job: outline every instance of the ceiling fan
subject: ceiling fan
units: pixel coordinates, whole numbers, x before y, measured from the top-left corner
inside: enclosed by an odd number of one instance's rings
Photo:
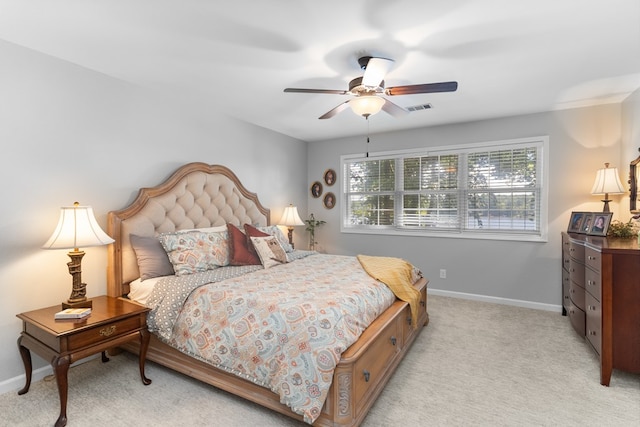
[[[348,90],[309,89],[297,88],[286,88],[283,92],[294,93],[305,93],[351,95],[353,97],[319,117],[319,119],[329,119],[349,107],[356,113],[366,118],[382,110],[393,116],[397,117],[408,113],[408,111],[394,103],[382,97],[382,95],[388,96],[407,95],[427,93],[452,92],[457,90],[458,83],[454,81],[400,86],[385,88],[384,83],[384,77],[394,63],[391,59],[366,56],[359,58],[358,63],[364,72],[362,77],[358,77],[350,81]]]

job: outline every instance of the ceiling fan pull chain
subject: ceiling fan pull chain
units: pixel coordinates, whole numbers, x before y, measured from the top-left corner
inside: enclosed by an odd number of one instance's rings
[[[369,125],[368,116],[366,116],[365,119],[367,123],[367,141],[366,156],[368,159],[369,155],[369,145],[370,141],[369,134]]]

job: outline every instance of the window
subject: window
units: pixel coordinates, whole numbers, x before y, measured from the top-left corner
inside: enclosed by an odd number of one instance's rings
[[[389,234],[446,235],[458,237],[534,240],[546,240],[546,191],[543,167],[548,138],[544,137],[461,146],[431,148],[418,151],[387,152],[367,157],[342,156],[344,177],[342,231]]]

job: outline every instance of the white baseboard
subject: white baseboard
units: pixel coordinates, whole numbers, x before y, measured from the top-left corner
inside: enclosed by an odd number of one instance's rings
[[[14,391],[16,392],[24,387],[26,380],[26,374],[22,374],[15,377],[0,382],[0,394]],[[37,382],[42,380],[47,377],[53,375],[53,371],[52,366],[48,365],[32,371],[32,379],[31,383],[32,385]],[[70,368],[89,361],[101,356],[98,354],[80,360],[71,365]]]
[[[562,313],[562,306],[560,305],[547,304],[528,301],[489,296],[442,290],[427,288],[427,292],[432,295],[449,297],[472,300],[520,307]]]
[[[2,394],[13,391],[17,392],[19,390],[24,387],[26,380],[25,373],[18,376],[8,379],[4,381],[0,382],[0,394]],[[52,366],[44,366],[44,367],[33,370],[32,375],[32,384],[42,380],[46,377],[53,374]]]

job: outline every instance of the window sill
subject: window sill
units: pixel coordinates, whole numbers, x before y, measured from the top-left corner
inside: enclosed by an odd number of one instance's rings
[[[356,229],[342,227],[340,233],[355,234],[382,235],[401,237],[423,237],[434,238],[483,240],[506,241],[515,241],[541,243],[545,243],[549,241],[546,235],[522,234],[497,233],[487,232],[472,232],[458,233],[446,231],[432,231],[432,232],[413,230],[405,230],[392,228],[386,229]]]

